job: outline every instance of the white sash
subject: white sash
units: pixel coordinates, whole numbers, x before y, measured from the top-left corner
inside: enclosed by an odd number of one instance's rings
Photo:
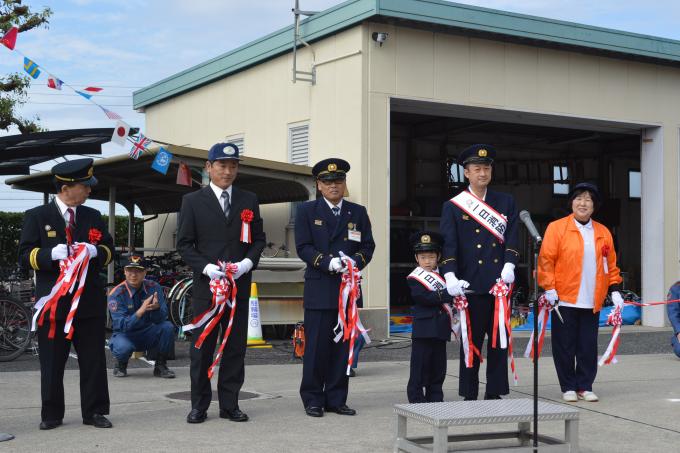
[[[467,190],[466,189],[450,200],[454,204],[460,208],[486,229],[498,239],[500,243],[504,243],[504,236],[507,226],[507,220],[505,216]]]

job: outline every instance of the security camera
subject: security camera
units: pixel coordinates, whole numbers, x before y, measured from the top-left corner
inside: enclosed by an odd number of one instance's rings
[[[372,35],[372,39],[376,42],[381,46],[386,41],[388,37],[388,33],[384,32],[373,32]]]

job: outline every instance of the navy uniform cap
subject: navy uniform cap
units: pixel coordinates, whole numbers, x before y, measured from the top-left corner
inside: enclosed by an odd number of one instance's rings
[[[51,171],[56,181],[63,184],[78,183],[90,186],[97,185],[98,181],[93,175],[93,159],[89,158],[81,158],[72,160],[55,165]]]
[[[439,233],[431,231],[419,231],[410,235],[410,243],[415,253],[432,251],[437,252],[441,251],[443,241],[443,237]]]
[[[217,143],[210,148],[208,155],[208,160],[212,162],[218,160],[230,159],[240,161],[239,153],[239,149],[237,145],[232,143]]]
[[[346,179],[346,175],[350,169],[350,164],[345,160],[337,158],[328,158],[330,159],[325,159],[315,164],[312,170],[313,175],[318,179],[327,181],[338,180],[342,180]]]
[[[125,264],[124,263],[124,268],[146,269],[144,259],[141,255],[131,254]]]
[[[595,202],[598,203],[601,201],[601,196],[599,190],[595,184],[587,182],[582,182],[573,186],[570,191],[568,196],[570,203],[576,196],[576,192],[589,191]]]
[[[470,146],[461,152],[458,157],[458,164],[464,167],[468,164],[492,164],[495,158],[496,154],[495,148],[487,144],[475,144]]]

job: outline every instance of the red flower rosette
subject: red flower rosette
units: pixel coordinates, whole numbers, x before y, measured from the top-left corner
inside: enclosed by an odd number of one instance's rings
[[[88,233],[88,242],[94,245],[96,245],[100,242],[102,238],[102,234],[101,231],[95,228],[91,228]]]
[[[603,265],[604,273],[608,275],[608,258],[610,250],[610,248],[608,244],[606,244],[602,246],[601,251],[603,259]]]
[[[607,258],[609,254],[610,249],[609,245],[606,244],[602,246],[601,251],[603,257]]]
[[[250,224],[254,218],[254,214],[252,210],[248,209],[242,210],[240,215],[242,222],[240,241],[247,243],[252,243]]]

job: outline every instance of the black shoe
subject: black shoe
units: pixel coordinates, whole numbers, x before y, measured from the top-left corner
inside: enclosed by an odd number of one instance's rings
[[[206,420],[207,416],[207,415],[206,411],[202,411],[197,409],[192,409],[189,414],[188,414],[186,419],[187,423],[191,423],[195,424],[198,423],[202,423]]]
[[[228,419],[235,422],[245,422],[249,420],[249,417],[238,408],[230,410],[221,409],[219,414],[220,418]]]
[[[83,418],[83,425],[91,425],[97,428],[112,428],[113,426],[111,422],[104,416],[100,414],[94,414],[88,418]]]
[[[114,365],[113,372],[113,376],[116,377],[126,377],[127,375],[127,367],[128,363],[127,362],[123,362],[116,360],[116,362]]]
[[[155,377],[168,378],[175,378],[175,374],[173,371],[169,370],[165,362],[157,361],[154,367],[153,374]]]
[[[50,430],[56,428],[61,425],[62,425],[62,420],[51,420],[49,421],[42,421],[39,426],[40,431],[41,430]]]
[[[464,401],[473,401],[477,400],[477,397],[473,397],[467,396],[465,398],[464,396]]]
[[[323,417],[323,410],[321,407],[315,406],[310,406],[305,408],[305,411],[308,416],[315,417]]]
[[[501,396],[492,394],[485,394],[484,399],[487,400],[500,400],[502,399]]]
[[[350,408],[346,405],[341,405],[343,406],[333,407],[328,407],[326,408],[326,412],[332,412],[336,413],[340,415],[348,415],[352,416],[356,414],[355,410]]]
[[[350,372],[349,377],[354,377],[356,376],[356,372],[354,368],[350,368]]]

